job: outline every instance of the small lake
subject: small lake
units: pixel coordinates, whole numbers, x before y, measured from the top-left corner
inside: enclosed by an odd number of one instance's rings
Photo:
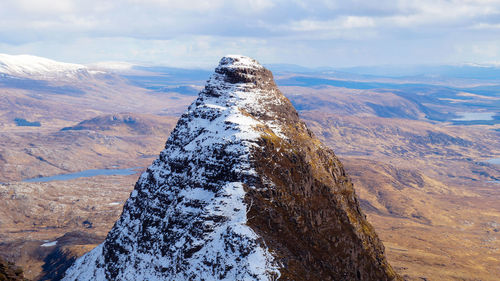
[[[493,115],[494,117],[496,113],[492,112],[464,112],[460,113],[456,113],[462,117],[452,119],[452,121],[488,121],[493,120]]]
[[[500,165],[500,158],[495,158],[491,159],[485,161],[491,164],[493,164]]]
[[[85,177],[91,177],[105,175],[111,176],[112,175],[130,175],[135,174],[139,172],[138,170],[143,168],[141,167],[132,167],[134,168],[120,169],[94,169],[73,173],[63,174],[52,176],[46,177],[42,177],[27,179],[23,180],[23,182],[46,182],[55,181],[68,180]]]
[[[486,162],[492,164],[496,165],[500,165],[500,158],[494,158],[492,159],[486,160]],[[500,183],[500,181],[498,180],[491,180],[493,181],[489,181],[487,182],[494,183],[498,183],[496,184]]]

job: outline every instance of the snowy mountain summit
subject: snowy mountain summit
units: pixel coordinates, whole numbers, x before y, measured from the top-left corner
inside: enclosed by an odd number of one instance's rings
[[[0,74],[16,77],[40,80],[63,79],[73,79],[89,75],[93,71],[89,71],[87,67],[83,65],[60,62],[45,58],[29,55],[14,55],[0,54]]]
[[[339,161],[330,149],[324,147],[306,127],[291,104],[276,87],[271,72],[251,58],[233,55],[224,57],[203,90],[179,120],[158,159],[142,174],[124,207],[123,212],[103,243],[79,259],[66,273],[65,280],[396,280],[400,279],[386,260],[382,244],[361,211],[351,183]]]

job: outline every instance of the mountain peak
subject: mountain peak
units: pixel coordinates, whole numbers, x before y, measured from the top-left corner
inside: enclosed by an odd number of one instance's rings
[[[249,57],[241,55],[227,55],[221,59],[218,67],[221,68],[240,68],[261,69],[263,68],[258,61]]]
[[[291,104],[276,87],[271,72],[250,58],[239,56],[228,56],[223,58],[205,87],[178,122],[159,157],[141,176],[125,205],[121,216],[107,236],[105,242],[78,260],[67,272],[65,280],[344,280],[393,280],[399,278],[386,261],[382,244],[362,213],[351,183],[338,159],[314,137]]]
[[[229,55],[222,58],[219,64],[215,70],[215,73],[213,77],[230,84],[241,84],[246,83],[248,87],[254,87],[261,88],[272,82],[271,87],[275,86],[271,72],[262,66],[255,60],[251,58],[239,55]]]
[[[280,132],[279,123],[286,123],[290,121],[298,121],[298,115],[289,101],[278,89],[274,81],[272,73],[261,65],[256,61],[248,57],[232,55],[224,57],[214,73],[207,82],[205,88],[200,92],[199,97],[190,107],[189,111],[196,107],[208,105],[216,105],[223,108],[232,107],[233,111],[238,113],[243,118],[249,118],[255,121],[266,122],[266,126],[274,128],[276,135]]]

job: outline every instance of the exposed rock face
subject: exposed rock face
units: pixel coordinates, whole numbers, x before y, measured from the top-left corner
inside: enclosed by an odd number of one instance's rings
[[[0,259],[0,280],[3,281],[21,281],[28,280],[24,278],[23,270],[19,267],[16,266],[12,263],[5,261],[1,256]]]
[[[352,186],[341,164],[332,151],[324,147],[306,127],[291,104],[276,87],[271,72],[250,58],[239,56],[229,56],[223,58],[205,88],[180,119],[159,157],[140,178],[121,215],[103,244],[78,260],[66,275],[66,280],[322,280],[390,280],[399,279],[385,259],[383,246],[362,213]]]

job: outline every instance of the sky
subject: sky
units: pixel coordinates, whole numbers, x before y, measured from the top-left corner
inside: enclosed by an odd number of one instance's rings
[[[227,54],[241,54],[253,57],[265,64],[295,64],[310,67],[339,67],[385,65],[458,64],[466,63],[500,64],[500,0],[361,0],[341,1],[319,0],[231,0],[52,0],[0,0],[0,53],[15,54],[30,54],[67,62],[86,63],[105,61],[123,61],[144,64],[207,68],[216,64],[221,57]]]

